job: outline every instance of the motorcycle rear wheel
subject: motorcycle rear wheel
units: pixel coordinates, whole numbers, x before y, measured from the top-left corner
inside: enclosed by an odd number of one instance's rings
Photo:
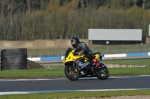
[[[74,81],[78,80],[79,76],[79,72],[77,68],[73,68],[72,66],[68,65],[66,67],[65,65],[64,71],[66,76],[70,81]]]
[[[109,71],[106,65],[102,64],[101,63],[101,68],[99,68],[97,69],[95,75],[96,73],[97,78],[101,80],[106,80],[109,76]]]

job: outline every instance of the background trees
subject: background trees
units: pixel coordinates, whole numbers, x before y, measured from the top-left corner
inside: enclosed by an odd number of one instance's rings
[[[148,34],[148,26],[150,22],[150,1],[148,0],[0,0],[0,40],[24,40],[47,39],[66,39],[71,37],[74,35],[78,36],[83,39],[87,38],[88,30],[89,28],[93,28],[120,29],[143,29],[143,37],[146,37]]]

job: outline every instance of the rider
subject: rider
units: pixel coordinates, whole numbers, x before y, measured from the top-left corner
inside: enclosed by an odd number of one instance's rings
[[[84,53],[86,57],[94,63],[96,67],[100,65],[100,62],[95,58],[94,54],[89,48],[85,42],[80,42],[79,38],[75,36],[71,38],[71,44],[75,50],[75,52],[76,50],[78,55],[79,55],[83,53]]]

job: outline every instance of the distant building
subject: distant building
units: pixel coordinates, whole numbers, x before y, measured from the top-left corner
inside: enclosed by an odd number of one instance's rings
[[[142,29],[89,29],[88,32],[88,40],[90,40],[92,44],[97,45],[101,45],[112,44],[110,45],[115,44],[139,44],[144,43],[145,40],[143,40],[142,35]]]

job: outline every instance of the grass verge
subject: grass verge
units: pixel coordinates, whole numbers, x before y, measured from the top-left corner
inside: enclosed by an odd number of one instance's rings
[[[65,77],[64,70],[65,69],[62,68],[58,69],[39,69],[23,70],[8,70],[0,71],[0,79],[7,79],[7,78],[11,79],[22,78],[20,79],[27,78],[52,78]],[[116,76],[123,75],[149,75],[150,73],[150,68],[148,67],[143,67],[141,68],[139,67],[135,68],[109,68],[110,76],[118,75]]]
[[[85,99],[91,97],[96,97],[91,99],[100,98],[110,97],[115,96],[113,97],[120,96],[134,96],[139,95],[137,96],[144,95],[150,95],[150,90],[132,90],[130,91],[101,91],[85,92],[64,92],[50,93],[46,93],[30,94],[14,95],[4,95],[0,96],[0,99],[56,99],[60,98],[58,99],[62,98],[60,99],[64,98],[62,99],[66,98],[64,99],[83,98]]]
[[[150,59],[127,59],[125,60],[104,60],[101,62],[108,64],[116,64],[129,65],[149,65],[150,67]]]

